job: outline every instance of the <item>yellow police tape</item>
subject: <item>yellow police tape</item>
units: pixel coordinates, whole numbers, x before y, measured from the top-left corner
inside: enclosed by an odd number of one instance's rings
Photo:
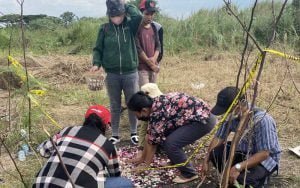
[[[282,57],[293,60],[298,61],[300,62],[300,57],[297,57],[289,55],[286,54],[275,50],[269,49],[264,49],[265,52],[268,52]]]
[[[172,165],[160,167],[149,168],[139,169],[140,171],[155,170],[174,168],[184,166],[188,164],[191,160],[199,151],[204,145],[207,141],[211,139],[219,128],[221,126],[228,116],[230,112],[237,103],[240,96],[246,93],[246,91],[249,87],[258,69],[258,65],[262,62],[262,54],[259,54],[258,58],[257,58],[256,62],[252,68],[247,79],[244,84],[242,88],[239,92],[230,106],[222,118],[213,129],[205,138],[201,143],[199,143],[197,147],[189,158],[183,163]],[[14,70],[17,75],[24,81],[26,81],[26,76],[24,73],[22,65],[10,56],[9,55],[8,59],[12,64],[15,68]],[[300,61],[300,57],[291,56],[281,52],[275,50],[269,49],[264,49],[265,52],[268,52],[285,58],[297,61]],[[47,113],[42,109],[40,105],[34,97],[30,94],[28,94],[28,96],[40,109],[51,121],[54,125],[61,129],[62,127]],[[38,95],[43,95],[45,91],[41,90],[31,90],[30,93]],[[43,128],[47,135],[50,136],[49,132],[43,127]],[[30,75],[32,78],[34,77]]]
[[[46,91],[44,90],[30,90],[28,94],[27,95],[31,100],[40,110],[45,116],[49,118],[52,123],[53,124],[57,127],[61,129],[63,127],[57,123],[47,112],[43,110],[41,106],[38,102],[31,94],[42,96],[44,95]],[[16,75],[20,77],[23,82],[26,82],[26,74],[24,70],[24,67],[16,60],[11,56],[8,56],[8,60],[12,65],[12,69],[16,74]],[[49,136],[50,136],[50,134],[43,125],[43,129],[45,133]],[[30,77],[34,79],[34,77],[30,74],[28,74]],[[39,85],[43,85],[40,82],[36,81]]]
[[[8,60],[11,64],[12,65],[12,69],[16,74],[16,75],[20,77],[23,82],[26,82],[27,81],[26,77],[26,73],[23,66],[16,60],[11,56],[8,56]],[[34,79],[34,77],[30,74],[28,74],[30,78]],[[40,85],[43,85],[38,81],[36,80],[34,81]]]
[[[221,120],[217,123],[211,132],[206,136],[202,142],[200,142],[192,154],[185,162],[176,164],[175,165],[171,165],[160,167],[158,167],[139,169],[139,171],[156,170],[157,170],[180,167],[182,166],[186,166],[191,160],[197,154],[201,148],[203,148],[205,143],[212,138],[220,127],[227,118],[230,112],[233,108],[238,102],[238,100],[242,95],[246,93],[246,91],[249,87],[253,79],[257,72],[259,65],[262,61],[262,54],[259,54],[255,64],[254,65],[251,70],[248,77],[243,86],[228,109],[225,113]],[[291,56],[281,52],[274,50],[268,49],[264,49],[265,52],[267,52],[289,59],[299,61],[300,59],[299,57]]]
[[[63,127],[59,125],[48,113],[43,110],[41,106],[35,98],[30,94],[28,94],[28,96],[34,104],[38,107],[39,107],[39,108],[44,115],[46,115],[46,117],[48,117],[52,123],[56,126],[61,129]]]

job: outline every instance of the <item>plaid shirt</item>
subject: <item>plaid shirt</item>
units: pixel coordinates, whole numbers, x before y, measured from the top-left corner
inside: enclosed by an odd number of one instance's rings
[[[115,147],[112,144],[98,129],[87,125],[88,126],[81,126],[67,127],[65,128],[57,134],[53,136],[53,140],[56,144],[61,157],[76,187],[98,187],[98,181],[104,181],[103,175],[106,167],[110,176],[120,176],[119,166],[117,154]],[[70,181],[65,173],[57,155],[50,140],[47,140],[40,145],[38,149],[41,155],[45,157],[50,157],[46,164],[44,166],[39,172],[33,185],[33,187],[72,187]]]
[[[172,132],[177,128],[188,124],[191,122],[196,121],[201,122],[205,125],[210,115],[210,108],[207,103],[200,99],[196,99],[195,97],[189,96],[183,93],[178,93],[170,93],[154,98],[153,104],[152,106],[148,128],[147,132],[149,136],[148,142],[153,145],[158,144],[164,141],[168,135]]]
[[[276,124],[273,118],[268,114],[264,111],[257,109],[254,109],[254,114],[251,122],[255,124],[252,129],[246,129],[237,147],[237,151],[244,153],[248,153],[248,149],[250,152],[250,156],[261,151],[269,151],[270,155],[267,159],[261,162],[261,163],[267,170],[271,172],[274,167],[279,164],[281,150],[279,144],[276,128]],[[227,133],[236,132],[239,121],[240,120],[234,119],[231,124],[228,131],[226,130],[228,122],[225,122],[219,129],[216,134],[216,136],[222,139],[225,139]]]

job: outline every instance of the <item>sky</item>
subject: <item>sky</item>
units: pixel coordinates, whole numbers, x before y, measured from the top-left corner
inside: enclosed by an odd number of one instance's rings
[[[45,14],[49,16],[54,16],[58,17],[64,12],[68,11],[73,12],[76,16],[81,17],[101,17],[106,15],[106,9],[105,0],[24,0],[24,15],[35,14]],[[171,17],[178,19],[182,19],[186,18],[192,14],[200,9],[207,9],[216,8],[220,7],[224,5],[223,0],[158,0],[158,5],[162,13]],[[20,14],[20,6],[17,0],[0,0],[0,14]],[[251,6],[254,2],[254,0],[232,0],[231,2],[238,6],[239,8],[243,8]]]

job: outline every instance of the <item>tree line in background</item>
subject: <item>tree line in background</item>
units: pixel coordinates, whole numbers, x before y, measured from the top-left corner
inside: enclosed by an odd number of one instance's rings
[[[185,20],[176,20],[160,14],[156,15],[156,20],[163,25],[165,33],[164,42],[166,53],[175,54],[182,51],[192,51],[201,48],[215,48],[219,50],[236,50],[243,46],[245,34],[240,26],[236,21],[228,12],[225,7],[212,10],[200,10]],[[90,53],[94,45],[98,31],[99,25],[107,21],[107,17],[97,18],[86,17],[78,18],[73,12],[64,12],[59,18],[45,15],[24,15],[23,20],[26,27],[26,44],[29,49],[36,53],[55,52],[59,52],[63,53],[72,51],[72,53]],[[287,7],[280,22],[276,31],[276,42],[283,44],[296,52],[300,52],[300,0],[294,0]],[[251,32],[258,41],[263,45],[267,42],[271,32],[274,19],[271,2],[266,1],[258,4]],[[20,33],[19,25],[20,21],[20,15],[5,15],[0,18],[0,23],[2,23],[2,28],[0,28],[0,46],[3,52],[8,48],[10,41],[10,36],[12,36],[11,41],[11,49],[21,49],[21,45],[19,41]],[[249,23],[251,8],[239,10],[232,5],[240,18],[245,23]],[[274,5],[274,14],[278,13],[280,8],[281,3],[277,1]],[[138,1],[131,1],[136,4]]]

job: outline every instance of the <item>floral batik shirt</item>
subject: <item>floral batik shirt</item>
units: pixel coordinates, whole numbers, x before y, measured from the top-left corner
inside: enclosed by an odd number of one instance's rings
[[[187,95],[183,93],[176,93],[170,93],[158,96],[153,99],[152,111],[150,115],[149,124],[147,132],[149,136],[148,139],[149,144],[155,145],[159,144],[165,140],[167,136],[179,127],[187,125],[191,122],[200,122],[204,125],[207,121],[210,115],[210,108],[208,104],[204,101],[200,99]]]

